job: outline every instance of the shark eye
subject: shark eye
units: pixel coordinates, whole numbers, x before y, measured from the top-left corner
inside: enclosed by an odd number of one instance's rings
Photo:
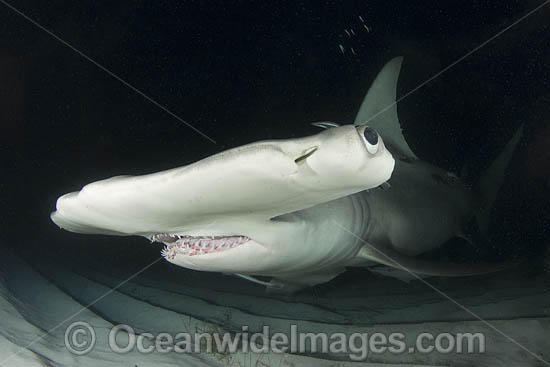
[[[376,154],[378,150],[379,144],[379,137],[377,133],[373,128],[367,127],[366,127],[363,132],[363,136],[366,146],[368,152],[372,154]]]

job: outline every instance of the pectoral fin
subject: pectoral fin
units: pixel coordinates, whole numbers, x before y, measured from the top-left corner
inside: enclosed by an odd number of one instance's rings
[[[436,276],[467,276],[483,274],[495,272],[503,270],[519,264],[522,261],[513,261],[494,263],[458,263],[440,262],[421,259],[415,257],[402,254],[386,246],[374,245],[369,243],[362,247],[357,256],[362,259],[376,262],[398,269],[406,271],[412,274],[422,274]]]
[[[335,268],[331,269],[325,269],[322,271],[311,273],[292,274],[291,276],[279,276],[275,277],[270,281],[270,285],[265,289],[271,293],[284,293],[288,294],[293,293],[304,288],[310,287],[330,281],[345,271],[345,268]]]

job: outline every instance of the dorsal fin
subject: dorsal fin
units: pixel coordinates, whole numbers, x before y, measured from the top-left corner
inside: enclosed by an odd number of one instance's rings
[[[397,113],[396,93],[397,83],[403,58],[397,57],[387,63],[379,73],[372,84],[361,106],[354,122],[355,125],[368,125],[376,130],[380,134],[391,151],[412,158],[417,158],[408,145],[402,133]]]

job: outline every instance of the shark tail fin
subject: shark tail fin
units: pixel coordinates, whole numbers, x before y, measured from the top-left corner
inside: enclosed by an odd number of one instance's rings
[[[488,238],[491,211],[505,176],[506,171],[515,149],[521,138],[523,133],[523,123],[516,131],[514,135],[509,141],[499,155],[482,175],[477,184],[476,191],[480,196],[481,200],[481,205],[476,215],[477,222],[480,230],[483,235]]]

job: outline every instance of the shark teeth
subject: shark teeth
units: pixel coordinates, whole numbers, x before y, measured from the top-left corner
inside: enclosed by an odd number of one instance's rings
[[[251,239],[246,236],[201,236],[201,237],[161,234],[150,237],[152,242],[164,242],[166,245],[161,252],[162,256],[169,260],[174,259],[177,255],[190,256],[195,256],[224,251],[234,248],[247,242]]]
[[[157,234],[153,235],[149,238],[151,242],[151,243],[158,242],[168,243],[175,242],[180,239],[184,237],[185,236],[163,233],[161,234]]]

